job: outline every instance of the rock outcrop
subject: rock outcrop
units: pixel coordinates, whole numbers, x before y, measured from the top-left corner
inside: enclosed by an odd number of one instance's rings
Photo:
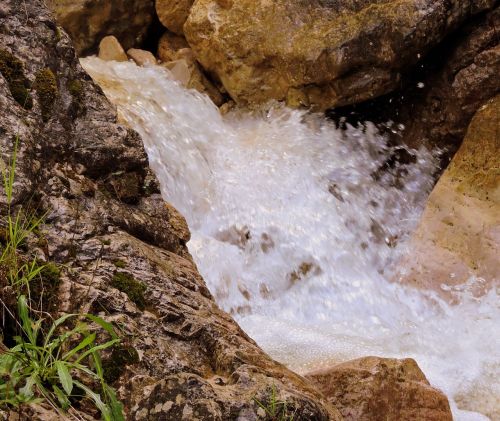
[[[410,359],[399,360],[374,357],[366,357],[337,365],[332,368],[315,372],[305,376],[313,381],[330,402],[340,410],[346,421],[413,421],[417,420],[434,421],[451,421],[452,417],[448,400],[442,392],[430,386],[426,378],[414,360]]]
[[[287,0],[270,1],[266,0],[198,0],[193,5],[183,29],[186,37],[198,60],[206,70],[217,76],[233,99],[239,104],[246,105],[266,102],[271,99],[284,100],[291,106],[310,106],[320,109],[357,103],[388,93],[400,85],[401,74],[417,63],[427,52],[472,15],[493,7],[495,0],[474,1],[470,0],[407,0],[389,1],[359,0],[340,2],[322,0],[294,2]]]
[[[175,33],[181,35],[183,34],[183,26],[186,21],[194,1],[195,0],[156,0],[156,10],[160,21],[166,28]]]
[[[453,292],[466,290],[479,297],[500,281],[499,257],[500,253],[500,96],[496,96],[481,108],[473,119],[462,145],[441,177],[430,196],[419,226],[413,237],[411,246],[412,252],[403,265],[411,269],[401,277],[403,281],[425,289],[438,289],[445,295],[453,299]],[[472,277],[479,278],[470,283],[466,282]]]
[[[52,312],[86,312],[98,314],[119,326],[124,346],[134,351],[135,358],[124,360],[112,354],[104,359],[107,376],[125,405],[128,420],[209,420],[256,419],[259,407],[253,398],[266,402],[274,389],[280,401],[284,399],[299,420],[340,420],[341,416],[305,380],[269,358],[214,301],[186,248],[190,233],[182,216],[162,200],[155,177],[150,173],[141,139],[134,131],[117,123],[116,112],[82,68],[68,36],[59,29],[42,0],[3,0],[0,6],[0,166],[4,169],[12,155],[15,137],[19,137],[19,149],[12,209],[29,203],[47,217],[39,233],[30,238],[28,250],[61,268],[60,285],[55,287]],[[0,212],[6,213],[6,198],[3,191],[0,197]]]
[[[69,34],[79,55],[93,53],[101,39],[106,35],[115,35],[126,49],[140,45],[145,38],[154,19],[154,0],[48,0],[47,4],[55,12],[58,22]]]
[[[395,142],[400,141],[417,148],[423,144],[432,148],[438,147],[444,149],[443,166],[447,164],[462,142],[471,119],[480,106],[500,92],[500,47],[500,39],[497,28],[500,27],[500,8],[498,4],[494,9],[471,19],[429,53],[427,57],[403,79],[401,89],[372,101],[328,111],[328,115],[339,122],[341,118],[354,125],[367,120],[377,123],[383,130],[386,122],[391,121],[403,125],[405,129],[393,136]],[[389,130],[388,135],[394,134]]]

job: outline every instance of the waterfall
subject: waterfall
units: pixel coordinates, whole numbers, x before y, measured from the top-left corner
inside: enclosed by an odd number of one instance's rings
[[[131,63],[104,62],[96,58],[86,58],[81,63],[117,107],[122,118],[142,135],[152,168],[159,179],[163,196],[185,216],[192,232],[189,248],[200,270],[219,305],[232,314],[245,331],[270,355],[299,373],[365,355],[415,358],[432,384],[448,394],[456,420],[488,420],[483,414],[500,414],[500,336],[495,321],[500,318],[499,299],[494,289],[479,299],[464,291],[459,305],[449,306],[433,291],[418,291],[394,281],[401,256],[409,253],[407,239],[416,225],[432,185],[437,160],[430,150],[403,150],[410,159],[397,163],[398,150],[369,123],[362,127],[339,130],[322,116],[288,109],[278,104],[270,104],[265,112],[234,110],[223,117],[210,100],[197,92],[183,88],[161,67],[140,68]]]

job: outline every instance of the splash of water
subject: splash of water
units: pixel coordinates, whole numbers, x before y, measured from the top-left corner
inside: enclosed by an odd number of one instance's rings
[[[276,106],[264,113],[232,112],[224,118],[208,99],[177,84],[166,70],[157,67],[139,68],[131,63],[108,63],[88,57],[82,63],[127,121],[142,135],[151,165],[160,180],[163,196],[184,214],[193,233],[189,247],[202,274],[221,307],[233,314],[240,324],[269,354],[298,372],[365,355],[415,358],[432,383],[449,395],[456,420],[479,420],[500,414],[500,405],[496,400],[500,393],[500,348],[498,338],[500,311],[494,290],[479,300],[464,295],[460,306],[450,307],[431,293],[418,292],[389,281],[393,264],[405,250],[405,240],[416,224],[432,184],[431,174],[436,162],[427,150],[404,151],[411,159],[401,162],[394,158],[399,154],[371,125],[341,131],[321,117]]]

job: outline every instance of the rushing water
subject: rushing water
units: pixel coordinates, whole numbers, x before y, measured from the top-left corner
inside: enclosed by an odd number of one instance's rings
[[[178,85],[163,68],[139,68],[131,63],[108,63],[90,57],[81,62],[119,109],[121,114],[143,137],[152,167],[160,180],[163,196],[184,214],[193,233],[189,247],[202,274],[221,307],[232,313],[243,328],[273,357],[299,372],[366,355],[415,358],[432,383],[448,394],[457,420],[480,420],[500,415],[500,358],[498,297],[493,291],[479,300],[464,294],[459,306],[449,307],[430,292],[418,292],[388,280],[393,276],[392,264],[405,252],[405,241],[417,222],[432,184],[430,175],[435,168],[435,159],[427,150],[409,151],[415,158],[413,163],[396,165],[392,170],[381,170],[387,162],[394,162],[395,152],[371,125],[340,131],[322,117],[275,106],[266,112],[254,113],[235,111],[223,117],[206,97]]]

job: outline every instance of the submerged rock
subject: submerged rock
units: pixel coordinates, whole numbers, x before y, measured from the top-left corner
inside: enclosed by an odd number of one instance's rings
[[[455,292],[468,291],[475,295],[482,295],[500,280],[500,171],[500,96],[496,96],[481,108],[472,120],[462,145],[438,182],[430,196],[419,226],[413,237],[411,247],[412,253],[403,264],[410,268],[407,273],[403,274],[401,280],[424,289],[438,289],[448,297]],[[469,279],[474,280],[469,285]]]
[[[16,61],[16,69],[22,69],[22,77],[14,80],[23,86],[34,102],[30,109],[23,108],[11,92],[12,82],[0,68],[0,165],[3,169],[12,157],[15,137],[20,137],[13,202],[14,207],[31,203],[46,218],[40,229],[44,239],[30,238],[27,249],[60,267],[57,284],[54,288],[53,313],[95,313],[120,326],[120,334],[132,359],[115,359],[121,367],[110,367],[106,357],[108,376],[125,406],[126,419],[165,420],[230,420],[246,414],[255,418],[259,408],[253,397],[265,401],[275,389],[279,400],[285,400],[300,420],[340,420],[341,416],[307,381],[271,359],[245,334],[229,315],[218,308],[190,256],[186,246],[190,234],[182,216],[162,200],[148,167],[147,157],[138,133],[118,123],[115,109],[79,65],[78,58],[66,33],[59,30],[47,8],[41,0],[3,0],[0,12],[0,44]],[[51,96],[51,108],[48,114],[35,91],[37,73],[51,69],[50,86],[57,87],[57,95]],[[6,197],[3,191],[0,195],[0,213],[6,215]],[[49,418],[58,419],[52,412]]]
[[[154,0],[48,0],[47,4],[54,12],[60,25],[67,31],[71,38],[79,55],[93,53],[102,38],[108,35],[115,35],[126,49],[133,47],[141,43],[146,37],[149,28],[153,21],[154,13]]]
[[[206,94],[212,101],[215,105],[219,106],[223,104],[224,100],[222,95],[218,90],[206,76],[196,61],[195,61],[191,51],[189,48],[184,48],[177,51],[174,55],[175,59],[171,61],[161,64],[170,71],[173,77],[183,85],[188,88],[197,90],[198,92]]]
[[[365,357],[337,365],[331,368],[311,373],[305,376],[313,381],[330,402],[339,409],[346,421],[413,421],[417,420],[434,421],[451,421],[452,417],[448,400],[444,394],[430,385],[425,376],[413,359],[405,359],[401,360],[375,357]]]
[[[238,1],[198,0],[193,5],[184,27],[184,33],[198,60],[206,70],[216,75],[234,100],[241,105],[262,103],[271,99],[285,100],[292,106],[302,105],[322,109],[361,102],[392,91],[399,85],[401,73],[417,63],[421,57],[472,14],[494,6],[495,0],[476,2],[469,0],[415,0],[391,1],[357,0],[342,2],[320,0],[295,2],[288,0],[242,0]]]
[[[139,49],[130,49],[127,51],[127,55],[132,59],[133,59],[136,64],[140,66],[150,65],[154,65],[157,64],[156,58],[155,57],[151,52]]]

